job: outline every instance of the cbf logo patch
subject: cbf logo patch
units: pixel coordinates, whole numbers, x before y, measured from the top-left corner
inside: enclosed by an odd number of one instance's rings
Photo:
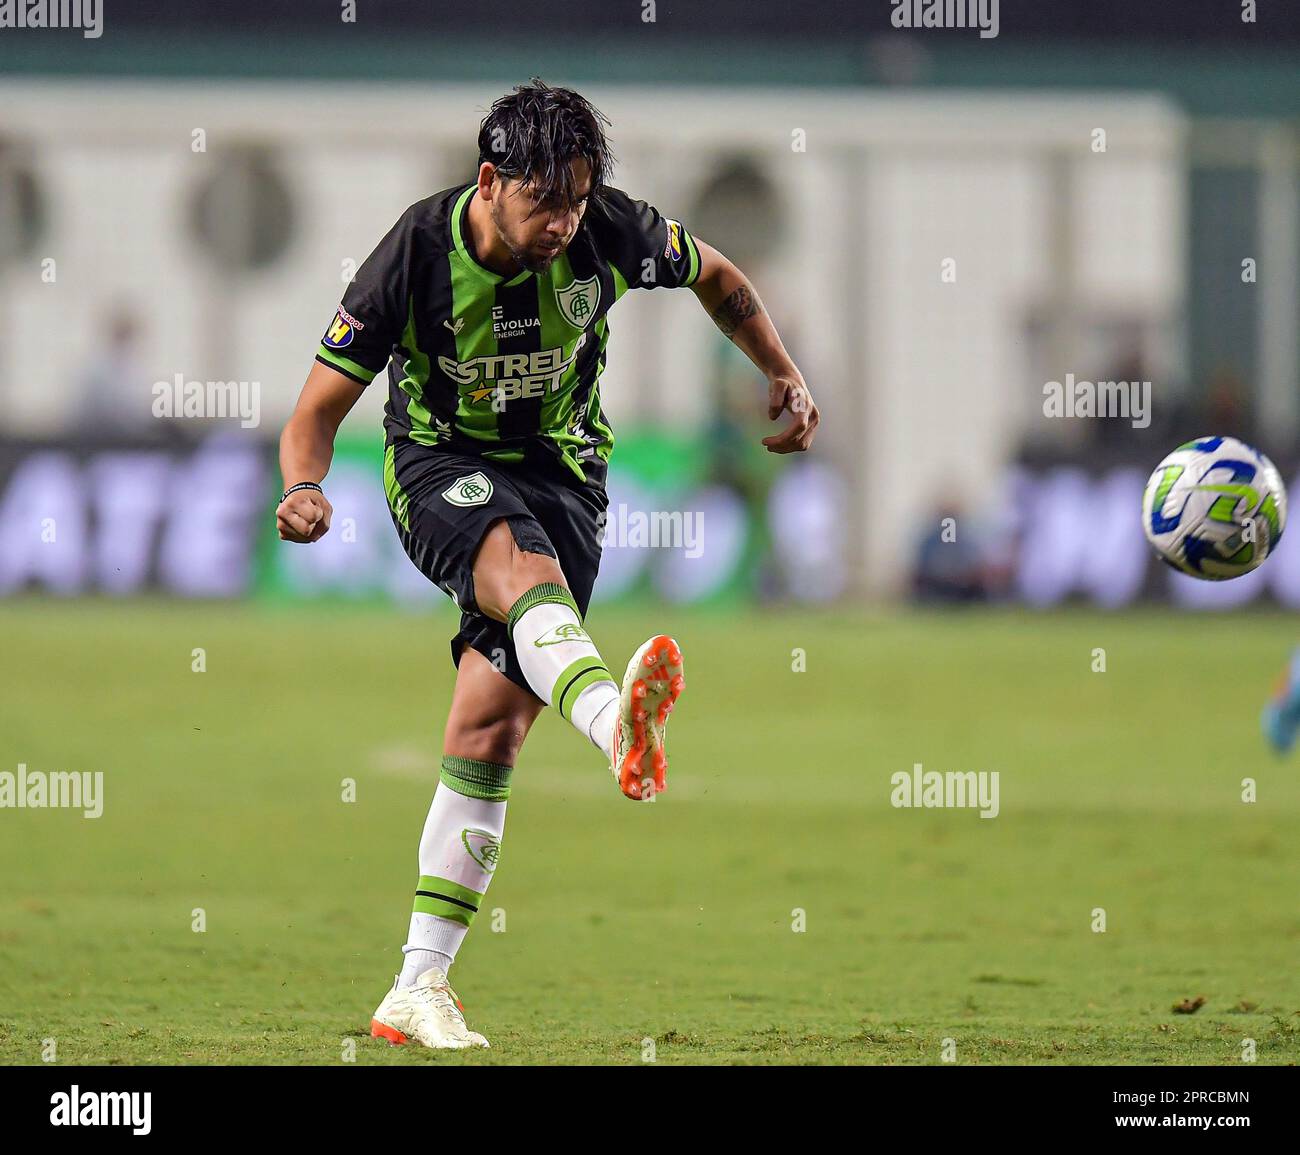
[[[457,506],[465,507],[485,504],[491,498],[493,491],[492,481],[481,471],[457,479],[442,495],[446,501]]]
[[[500,844],[498,838],[490,832],[472,828],[464,828],[461,835],[462,842],[466,850],[476,863],[486,871],[490,873],[495,870],[499,856]]]
[[[585,329],[595,316],[600,300],[601,293],[599,279],[595,276],[584,280],[574,280],[568,286],[556,290],[557,304],[566,321],[576,328]]]
[[[681,260],[683,253],[680,222],[668,218],[667,222],[667,240],[664,251],[664,257],[676,262]]]
[[[360,322],[340,306],[337,310],[335,318],[327,330],[323,339],[323,344],[327,347],[333,349],[343,349],[352,343],[356,332],[364,329],[364,324]]]

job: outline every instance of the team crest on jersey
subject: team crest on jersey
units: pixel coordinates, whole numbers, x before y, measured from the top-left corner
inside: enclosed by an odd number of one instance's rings
[[[601,292],[598,277],[593,276],[584,280],[573,280],[568,286],[556,290],[557,304],[566,321],[576,328],[585,329],[594,318],[599,304]]]
[[[461,834],[462,842],[469,855],[486,871],[490,873],[494,871],[497,864],[500,847],[499,839],[491,832],[473,828],[464,828]]]
[[[351,345],[356,332],[364,329],[364,325],[340,306],[337,310],[335,318],[327,330],[323,339],[323,344],[327,347],[333,349],[341,349]]]
[[[664,257],[675,262],[682,260],[683,250],[681,236],[681,226],[679,221],[667,219],[667,240],[664,251]]]
[[[480,471],[457,479],[442,495],[450,504],[463,507],[483,505],[491,498],[493,491],[492,481]]]

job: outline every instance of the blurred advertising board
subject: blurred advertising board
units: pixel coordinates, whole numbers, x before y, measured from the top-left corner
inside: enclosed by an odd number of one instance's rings
[[[335,511],[330,533],[309,548],[285,545],[275,534],[273,512],[280,482],[274,446],[230,432],[195,442],[92,444],[73,441],[0,441],[0,596],[33,590],[64,595],[162,593],[179,597],[258,598],[276,601],[323,597],[453,606],[405,557],[392,525],[382,485],[382,447],[370,438],[340,437],[326,487]],[[702,438],[644,432],[621,435],[608,482],[610,502],[601,572],[594,601],[611,601],[647,595],[689,604],[730,603],[755,598],[831,599],[843,592],[846,579],[840,528],[845,495],[835,473],[819,463],[799,462],[750,488],[710,475],[708,448]]]
[[[65,595],[162,593],[177,597],[370,600],[454,608],[405,558],[391,523],[382,484],[380,447],[369,438],[340,437],[327,488],[335,510],[331,533],[307,549],[279,542],[272,513],[280,482],[273,445],[225,432],[198,442],[160,445],[0,440],[0,596],[31,591]],[[725,604],[757,600],[830,601],[848,589],[847,491],[841,476],[820,461],[788,459],[753,486],[713,474],[705,439],[638,431],[621,436],[609,477],[610,510],[595,603],[649,597],[686,604]],[[1190,609],[1229,609],[1257,602],[1300,608],[1300,530],[1292,529],[1260,570],[1229,582],[1203,582],[1176,573],[1153,559],[1138,518],[1146,470],[1120,464],[1098,473],[1075,465],[1019,465],[1007,475],[1004,519],[983,546],[1010,566],[1006,597],[1030,605],[1088,604],[1111,609],[1150,600]],[[1292,493],[1300,492],[1300,468],[1284,468]]]

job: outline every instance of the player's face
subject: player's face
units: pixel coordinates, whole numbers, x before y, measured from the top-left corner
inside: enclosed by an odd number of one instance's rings
[[[580,157],[572,162],[577,198],[575,203],[567,205],[551,200],[524,181],[503,178],[503,195],[494,197],[491,202],[491,216],[501,238],[515,260],[532,272],[545,272],[572,240],[585,213],[591,186],[590,166]]]

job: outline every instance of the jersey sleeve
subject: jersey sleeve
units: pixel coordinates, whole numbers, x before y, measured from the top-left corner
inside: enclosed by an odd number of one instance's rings
[[[408,318],[408,293],[415,209],[413,205],[389,231],[358,269],[322,338],[315,359],[363,385],[368,384],[387,364],[392,348],[399,342]]]
[[[635,200],[620,190],[607,186],[600,194],[597,210],[596,237],[603,256],[621,273],[629,288],[688,287],[698,279],[701,263],[697,242],[680,221],[665,217],[655,208],[644,201]]]

